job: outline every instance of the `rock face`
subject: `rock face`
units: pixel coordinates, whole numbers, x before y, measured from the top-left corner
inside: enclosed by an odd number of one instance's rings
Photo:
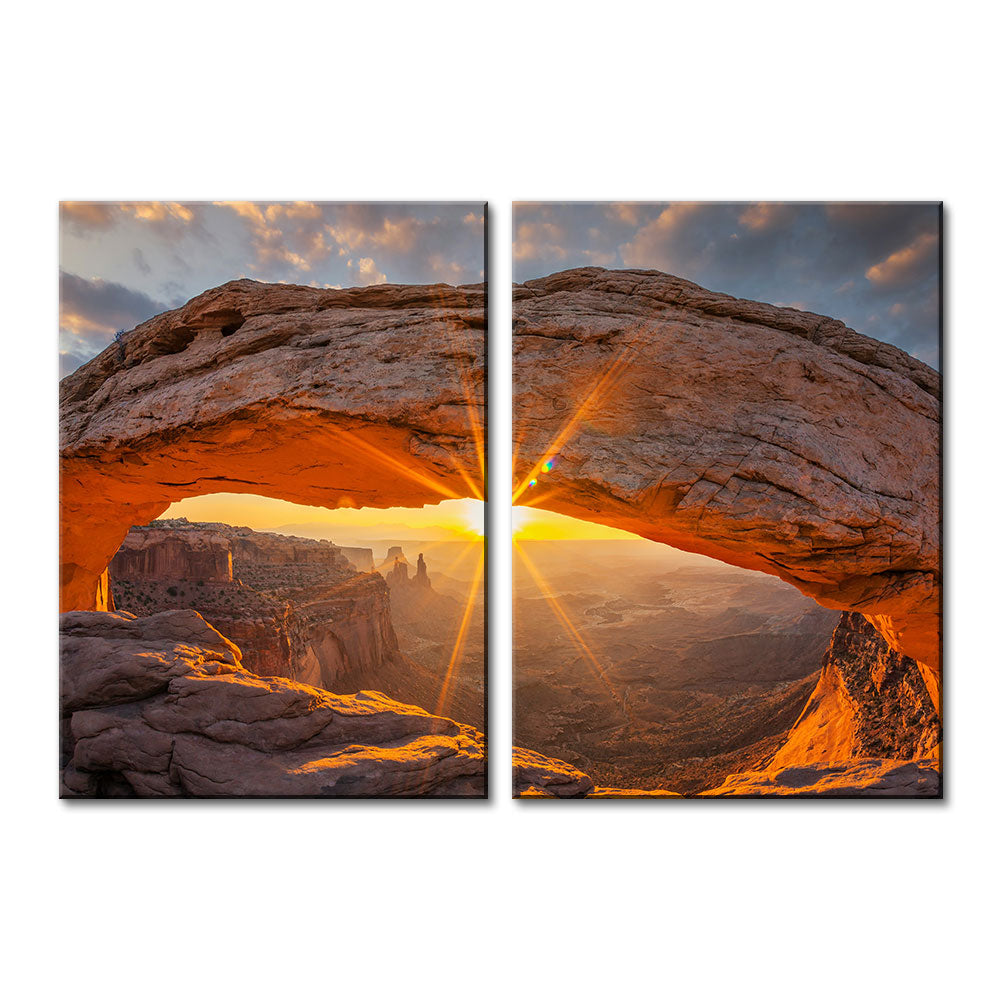
[[[393,623],[394,605],[387,582],[377,573],[357,573],[336,547],[325,541],[260,532],[219,523],[190,523],[183,519],[171,519],[132,529],[126,539],[130,552],[141,552],[146,542],[158,549],[166,538],[176,538],[184,552],[183,539],[208,534],[231,547],[235,579],[228,581],[193,580],[190,574],[199,564],[172,563],[176,577],[134,575],[121,580],[112,572],[111,587],[118,609],[139,615],[170,610],[194,609],[241,648],[243,667],[260,676],[286,678],[337,693],[351,693],[360,689],[379,689],[396,700],[431,707],[480,728],[484,725],[483,662],[475,665],[475,684],[458,669],[448,685],[449,697],[442,701],[448,657],[422,655],[419,662],[402,651]],[[447,625],[453,601],[427,589],[419,593],[438,597],[437,605],[422,605],[420,613],[434,615],[435,624]]]
[[[111,576],[114,580],[162,580],[185,579],[224,583],[233,582],[232,548],[228,539],[214,530],[187,531],[183,535],[169,527],[154,526],[141,532],[134,530],[127,535],[109,567]]]
[[[387,585],[391,588],[397,588],[406,587],[410,582],[408,574],[408,564],[397,557],[392,567],[385,574],[385,578]]]
[[[514,747],[512,772],[514,798],[531,791],[554,797],[582,797],[594,790],[594,783],[590,777],[565,762],[519,747]]]
[[[95,609],[108,604],[101,576],[132,525],[149,523],[177,499],[215,492],[247,492],[315,506],[419,506],[448,498],[483,496],[484,350],[485,302],[483,286],[388,286],[341,290],[265,284],[242,278],[201,294],[182,307],[149,320],[62,381],[60,388],[61,609]]]
[[[342,586],[332,589],[297,607],[295,613],[299,631],[297,642],[299,670],[297,680],[334,690],[345,690],[345,685],[350,686],[349,678],[374,682],[382,669],[398,655],[398,642],[392,625],[390,597],[387,585],[377,574],[361,574]]]
[[[792,796],[847,797],[855,796],[874,797],[937,797],[940,793],[940,776],[937,760],[906,760],[860,759],[836,764],[789,767],[766,772],[749,772],[730,776],[722,786],[703,792],[702,796]]]
[[[375,567],[372,550],[369,548],[340,546],[340,551],[351,563],[358,572],[369,572],[373,571]]]
[[[262,676],[279,676],[341,692],[348,678],[374,680],[399,649],[391,623],[389,593],[377,575],[359,574],[330,542],[256,531],[220,523],[190,523],[185,519],[170,519],[131,529],[110,567],[111,589],[119,608],[138,614],[192,606],[241,647],[244,667]],[[209,573],[207,551],[227,572]]]
[[[828,607],[863,613],[893,648],[919,662],[929,690],[936,696],[940,630],[940,378],[936,372],[896,348],[864,337],[835,320],[796,310],[730,298],[660,272],[583,268],[514,286],[515,415],[516,501],[619,527],[670,545],[778,576]]]
[[[856,613],[842,613],[824,660],[818,684],[783,745],[767,766],[767,771],[804,764],[827,764],[862,758],[897,760],[938,759],[942,723],[917,662],[889,647],[882,636],[864,616]]]
[[[282,679],[258,677],[243,668],[239,650],[193,611],[172,611],[139,618],[124,613],[80,612],[61,615],[62,796],[482,796],[484,788],[484,741],[478,731],[370,691],[344,697]]]

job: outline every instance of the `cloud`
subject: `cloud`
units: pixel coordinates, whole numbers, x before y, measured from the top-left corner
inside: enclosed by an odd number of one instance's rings
[[[174,202],[63,202],[60,206],[62,226],[68,231],[87,236],[107,230],[125,221],[134,220],[146,224],[166,236],[176,238],[195,222],[198,206]]]
[[[116,221],[118,206],[109,203],[89,202],[62,202],[60,206],[61,225],[77,231],[92,229],[100,230],[110,228]]]
[[[322,217],[322,210],[312,203],[302,202],[265,204],[252,202],[215,202],[215,206],[230,209],[246,222],[255,257],[251,267],[257,272],[272,267],[285,265],[298,272],[309,272],[318,263],[326,259],[332,251],[314,222]]]
[[[592,265],[654,269],[686,278],[710,289],[757,301],[784,303],[839,319],[863,333],[895,344],[926,360],[937,356],[937,260],[940,209],[934,203],[765,203],[579,203],[519,204],[515,206],[515,281],[525,281],[567,268]]]
[[[766,230],[787,222],[792,216],[796,207],[788,203],[768,202],[749,204],[738,219],[740,225],[751,230]]]
[[[73,370],[105,347],[120,329],[128,330],[169,308],[144,294],[117,283],[96,279],[89,280],[60,269],[60,353],[62,366],[71,365]]]
[[[561,245],[567,234],[563,227],[555,223],[542,221],[526,221],[516,225],[513,252],[515,261],[545,257],[554,257],[564,259],[568,253]]]
[[[471,211],[467,205],[380,204],[222,202],[216,204],[233,212],[245,223],[254,257],[251,267],[257,275],[273,280],[300,280],[304,274],[321,283],[329,283],[331,262],[340,262],[334,276],[344,277],[343,266],[346,261],[350,280],[371,284],[389,280],[403,283],[447,280],[455,284],[476,280],[482,267],[482,241],[483,213]],[[361,265],[366,259],[374,263]]]
[[[928,272],[936,273],[938,264],[938,235],[928,232],[921,234],[909,244],[894,252],[883,260],[869,268],[865,273],[866,278],[876,286],[895,287],[926,276]]]
[[[639,220],[639,207],[638,203],[611,203],[607,209],[607,214],[609,218],[632,225],[637,225]]]
[[[638,228],[631,239],[620,247],[621,258],[627,267],[651,268],[687,276],[713,251],[718,234],[712,233],[709,237],[706,227],[702,223],[718,211],[718,206],[698,203],[673,203],[662,209],[653,220]]]
[[[348,260],[348,268],[354,283],[359,286],[366,286],[386,283],[387,275],[378,270],[373,259],[369,257],[363,257],[356,262]]]

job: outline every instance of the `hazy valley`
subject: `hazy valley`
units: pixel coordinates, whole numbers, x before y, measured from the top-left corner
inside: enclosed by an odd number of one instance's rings
[[[754,768],[779,748],[811,695],[840,613],[821,608],[794,588],[776,579],[642,541],[521,541],[515,552],[514,644],[517,667],[515,691],[515,743],[574,764],[602,786],[696,792],[721,784],[728,774]]]

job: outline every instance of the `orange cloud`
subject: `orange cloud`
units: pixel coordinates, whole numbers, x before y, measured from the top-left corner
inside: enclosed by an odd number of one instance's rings
[[[638,224],[638,215],[639,203],[612,203],[608,208],[606,214],[611,219],[633,225]]]
[[[274,203],[263,205],[253,202],[214,202],[217,206],[229,208],[249,224],[251,244],[257,255],[255,270],[272,263],[284,263],[304,272],[310,271],[315,264],[329,256],[331,250],[324,237],[322,230],[314,228],[311,224],[322,217],[322,207],[309,202]],[[286,234],[280,224],[283,219],[293,224]]]
[[[360,286],[376,285],[386,283],[387,275],[379,271],[372,257],[362,257],[356,263],[350,259],[347,265],[354,281]]]
[[[560,245],[567,235],[563,227],[555,223],[547,222],[524,221],[517,224],[514,245],[514,260],[532,259],[546,254],[562,258],[567,256],[567,250]]]
[[[130,214],[137,219],[149,222],[162,222],[168,220],[175,220],[185,223],[191,222],[194,217],[193,211],[185,205],[175,202],[139,202],[135,203],[124,203],[120,206],[122,211]]]
[[[62,202],[60,208],[62,221],[80,228],[107,228],[114,223],[117,206],[108,203],[92,202]]]
[[[908,245],[896,251],[883,260],[866,271],[866,278],[873,284],[881,286],[894,286],[907,282],[919,274],[937,256],[938,240],[936,234],[928,232],[920,235]]]
[[[630,242],[622,245],[620,249],[623,262],[628,267],[653,267],[669,271],[676,268],[679,262],[674,259],[674,239],[687,222],[700,212],[712,207],[704,203],[672,203],[651,222],[641,227]]]
[[[748,206],[738,219],[740,225],[752,230],[766,230],[782,222],[789,217],[792,206],[780,203],[755,203]]]
[[[63,202],[61,206],[62,222],[78,229],[107,229],[123,218],[129,218],[153,224],[167,224],[172,227],[185,226],[195,220],[195,214],[191,207],[178,202],[151,202]]]

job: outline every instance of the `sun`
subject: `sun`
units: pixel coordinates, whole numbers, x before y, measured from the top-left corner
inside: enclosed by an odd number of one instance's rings
[[[640,537],[629,532],[602,524],[585,521],[544,509],[514,505],[511,511],[513,541],[601,540],[633,540]]]
[[[471,535],[481,538],[485,536],[485,505],[481,500],[473,499],[465,499],[445,502],[453,511],[457,518],[461,530]]]

